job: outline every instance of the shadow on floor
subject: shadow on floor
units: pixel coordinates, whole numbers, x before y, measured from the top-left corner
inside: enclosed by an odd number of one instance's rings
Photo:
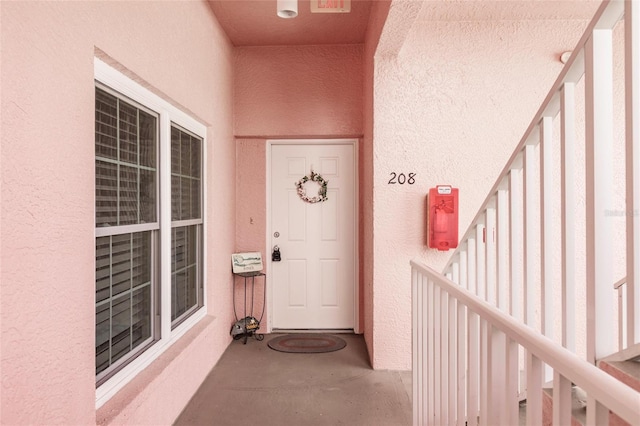
[[[399,426],[411,424],[411,371],[375,371],[371,369],[365,343],[362,335],[344,334],[339,335],[348,342],[345,348],[336,352],[313,354],[281,353],[268,348],[267,342],[279,334],[269,334],[261,341],[250,338],[245,346],[241,340],[232,342],[176,421],[174,425],[219,425],[224,426],[243,425],[336,425]]]

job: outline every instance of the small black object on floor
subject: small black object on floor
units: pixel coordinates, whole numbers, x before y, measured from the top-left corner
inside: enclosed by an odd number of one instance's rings
[[[272,349],[280,352],[295,353],[318,353],[333,352],[342,349],[347,345],[346,341],[336,336],[326,334],[308,333],[306,334],[289,334],[273,338],[268,342],[268,346]]]

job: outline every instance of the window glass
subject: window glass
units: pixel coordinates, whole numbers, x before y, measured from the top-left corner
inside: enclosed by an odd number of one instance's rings
[[[96,156],[108,159],[117,160],[117,130],[118,126],[117,119],[117,98],[99,89],[96,92],[96,126],[95,130],[96,146]]]
[[[151,263],[152,254],[151,231],[96,238],[96,374],[103,372],[117,361],[149,341],[151,337],[152,303]]]
[[[96,163],[96,226],[115,226],[157,222],[157,171],[156,166],[157,138],[157,117],[103,90],[96,88],[96,121],[95,125]]]
[[[107,226],[113,226],[117,225],[118,217],[118,181],[117,164],[105,162],[106,161],[96,160],[96,192],[95,196],[96,202],[96,227]]]
[[[172,308],[171,317],[173,326],[178,324],[203,304],[202,279],[202,214],[201,165],[202,139],[172,125],[171,137],[172,211]]]
[[[172,221],[180,220],[197,219],[202,218],[201,211],[201,150],[202,140],[176,127],[172,127],[171,138],[171,151],[172,157],[171,162],[172,166],[171,170],[172,180]]]
[[[199,253],[200,237],[200,231],[201,227],[198,225],[173,228],[172,233],[172,321],[175,321],[195,307],[201,306],[200,299],[201,299],[200,292],[201,257]]]

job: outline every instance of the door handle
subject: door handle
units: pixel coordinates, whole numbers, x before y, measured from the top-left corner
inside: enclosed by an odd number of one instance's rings
[[[279,247],[276,244],[273,248],[272,255],[272,261],[276,262],[280,262],[281,260],[281,255]]]

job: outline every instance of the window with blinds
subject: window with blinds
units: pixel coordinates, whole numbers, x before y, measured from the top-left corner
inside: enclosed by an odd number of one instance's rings
[[[104,88],[96,87],[95,116],[95,187],[96,217],[96,373],[98,385],[107,379],[123,365],[140,353],[158,338],[157,326],[154,322],[158,281],[155,277],[158,229],[158,173],[157,169],[158,135],[158,117],[152,112]]]
[[[96,405],[100,406],[167,349],[177,339],[206,316],[205,292],[206,270],[205,236],[206,182],[206,126],[158,95],[96,57],[94,61],[95,83],[95,324]]]
[[[172,259],[171,280],[172,290],[171,318],[173,327],[179,324],[193,312],[203,305],[202,264],[202,186],[201,181],[202,153],[202,139],[174,125],[171,129],[171,188],[172,224]]]

